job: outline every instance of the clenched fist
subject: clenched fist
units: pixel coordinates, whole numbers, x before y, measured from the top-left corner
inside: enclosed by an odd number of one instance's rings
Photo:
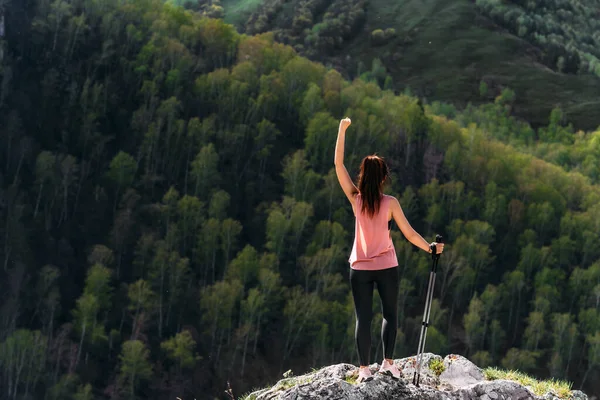
[[[344,130],[348,128],[351,124],[351,119],[349,118],[345,118],[340,121],[340,128]]]

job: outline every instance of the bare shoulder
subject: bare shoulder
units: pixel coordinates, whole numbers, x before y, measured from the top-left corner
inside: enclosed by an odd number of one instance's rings
[[[395,206],[399,206],[399,202],[398,200],[395,196],[389,195],[383,195],[390,201],[390,205]]]

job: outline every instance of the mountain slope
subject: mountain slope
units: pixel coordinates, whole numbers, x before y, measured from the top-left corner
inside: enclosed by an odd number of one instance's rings
[[[372,0],[364,6],[366,19],[360,29],[331,48],[320,48],[312,52],[307,46],[314,36],[324,30],[335,31],[344,25],[328,23],[327,14],[341,15],[339,3],[356,3],[351,1],[331,3],[329,7],[314,7],[319,12],[312,12],[312,23],[295,37],[285,34],[281,39],[296,45],[297,50],[311,58],[334,66],[352,79],[371,67],[373,59],[379,58],[393,79],[395,89],[401,91],[408,87],[416,94],[429,100],[442,100],[462,106],[469,102],[477,103],[499,94],[502,88],[509,87],[517,93],[514,114],[529,121],[535,126],[546,125],[552,108],[559,106],[564,110],[568,119],[579,129],[593,129],[600,125],[600,118],[595,112],[600,104],[597,95],[600,91],[600,79],[590,74],[563,74],[547,66],[545,51],[535,45],[508,32],[480,13],[473,2],[466,0],[401,0],[397,2],[382,0]],[[225,19],[252,33],[256,31],[246,20],[250,12],[254,11],[253,20],[266,9],[270,10],[260,31],[267,29],[278,32],[289,28],[297,11],[319,2],[302,0],[280,1],[281,7],[259,5],[256,1],[227,0],[222,3],[225,8]],[[375,29],[394,29],[396,33],[376,46],[370,35]],[[483,79],[490,89],[486,98],[480,98],[479,87]]]

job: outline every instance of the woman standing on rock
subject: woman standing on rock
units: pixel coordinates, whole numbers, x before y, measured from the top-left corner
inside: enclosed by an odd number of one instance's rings
[[[351,269],[350,280],[357,318],[355,336],[360,364],[359,383],[373,378],[368,367],[370,362],[372,307],[373,292],[376,284],[381,300],[383,318],[382,335],[384,358],[379,372],[387,374],[399,379],[401,374],[392,360],[397,330],[397,301],[399,281],[397,257],[390,233],[392,217],[404,235],[411,243],[425,251],[431,252],[429,243],[413,229],[407,220],[398,201],[395,197],[383,194],[383,186],[389,175],[389,170],[384,160],[376,155],[366,156],[361,163],[357,187],[352,181],[344,164],[344,154],[345,134],[352,121],[348,117],[340,121],[335,152],[334,162],[339,183],[351,204],[356,218],[354,243],[349,260]],[[444,245],[436,243],[437,253],[442,253]]]

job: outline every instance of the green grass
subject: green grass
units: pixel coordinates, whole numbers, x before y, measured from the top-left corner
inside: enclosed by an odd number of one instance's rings
[[[349,375],[351,376],[346,376],[344,379],[344,381],[350,384],[354,385],[358,384],[358,375]]]
[[[280,381],[278,383],[274,388],[277,391],[283,391],[295,386],[312,382],[312,378],[310,377],[306,377],[302,378],[298,377],[290,377],[292,378],[287,378]]]
[[[572,384],[568,382],[554,379],[541,381],[531,377],[524,373],[517,371],[512,371],[502,370],[492,367],[490,367],[483,370],[484,376],[489,380],[498,380],[498,379],[514,381],[529,388],[535,395],[540,396],[552,391],[561,399],[569,399],[572,393],[571,386]]]
[[[429,368],[433,371],[435,375],[439,377],[445,370],[446,369],[443,360],[437,359],[432,359],[429,364]]]

